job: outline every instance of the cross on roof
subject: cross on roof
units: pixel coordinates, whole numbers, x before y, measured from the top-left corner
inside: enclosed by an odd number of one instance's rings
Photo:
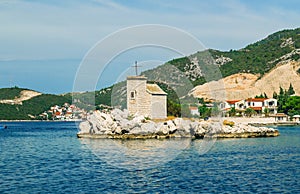
[[[138,66],[137,61],[135,61],[135,65],[131,67],[135,67],[136,76],[138,76],[138,67],[142,67],[140,66]]]

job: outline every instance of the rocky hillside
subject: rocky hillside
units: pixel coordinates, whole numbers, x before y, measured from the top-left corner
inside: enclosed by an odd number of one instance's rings
[[[0,89],[0,120],[24,120],[37,119],[39,114],[43,113],[45,111],[49,110],[50,107],[56,105],[61,105],[66,102],[71,104],[71,98],[64,96],[48,94],[44,94],[34,91],[22,88],[13,87],[15,88],[6,88]]]
[[[202,85],[196,86],[191,92],[195,97],[202,98],[209,100],[216,100],[229,99],[245,99],[249,97],[254,97],[258,95],[266,93],[267,97],[272,97],[274,91],[278,93],[280,87],[287,90],[291,83],[295,91],[296,95],[300,95],[300,74],[297,72],[300,68],[300,62],[288,61],[290,62],[286,62],[280,63],[272,70],[261,77],[257,74],[243,73],[234,74],[217,81],[206,83]],[[217,96],[214,94],[219,94]]]
[[[41,95],[41,93],[34,91],[26,89],[19,88],[15,87],[16,88],[4,88],[0,90],[0,103],[5,104],[10,104],[12,105],[17,104],[22,105],[22,102],[28,100],[29,100],[34,97]]]
[[[298,63],[300,58],[300,28],[292,30],[283,30],[270,35],[264,39],[239,50],[221,51],[211,49],[196,53],[190,56],[172,60],[163,65],[151,70],[146,71],[142,73],[153,81],[162,82],[168,85],[185,85],[189,90],[191,84],[197,88],[191,89],[196,97],[215,98],[206,93],[210,89],[218,90],[225,87],[227,92],[226,99],[243,98],[258,95],[264,92],[270,96],[274,91],[278,92],[280,86],[287,88],[291,82],[298,95],[300,94],[299,75],[300,72]],[[183,77],[187,77],[189,84],[183,84]],[[213,95],[222,95],[221,91]],[[218,82],[214,81],[221,80]],[[208,84],[204,83],[211,82]]]
[[[249,45],[244,48],[239,50],[221,51],[211,49],[196,53],[190,56],[171,60],[164,64],[153,69],[142,72],[150,81],[158,83],[168,94],[168,103],[174,103],[178,104],[180,99],[187,94],[193,94],[197,97],[201,97],[209,99],[238,99],[245,98],[265,93],[271,97],[274,91],[278,92],[281,85],[286,90],[291,82],[298,96],[300,95],[299,74],[300,72],[298,62],[300,58],[300,28],[292,30],[283,30],[270,35],[264,39]],[[80,94],[86,97],[81,98],[83,101],[94,95],[96,95],[95,104],[101,104],[112,105],[120,107],[126,107],[126,82],[121,82],[107,88],[102,89],[93,93]],[[215,90],[212,96],[211,89]]]

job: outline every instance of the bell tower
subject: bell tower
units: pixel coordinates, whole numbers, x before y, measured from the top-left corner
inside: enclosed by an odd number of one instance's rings
[[[146,91],[147,78],[143,76],[128,76],[127,79],[127,108],[131,115],[132,114],[150,115],[150,113],[151,112],[147,111],[149,108],[149,101],[147,97],[148,95]]]

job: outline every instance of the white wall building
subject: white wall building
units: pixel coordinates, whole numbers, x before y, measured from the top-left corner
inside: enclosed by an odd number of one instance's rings
[[[231,108],[235,108],[238,111],[244,112],[247,108],[250,108],[261,114],[262,114],[266,111],[264,110],[267,109],[269,110],[269,114],[275,114],[277,113],[277,109],[278,103],[276,99],[270,98],[272,99],[262,98],[248,98],[250,99],[242,100],[227,100],[227,101],[220,104],[220,106],[221,110],[225,111],[229,111]]]
[[[156,84],[147,84],[147,78],[143,76],[128,76],[127,79],[127,108],[130,114],[137,114],[152,118],[152,119],[161,118],[167,118],[167,94]]]

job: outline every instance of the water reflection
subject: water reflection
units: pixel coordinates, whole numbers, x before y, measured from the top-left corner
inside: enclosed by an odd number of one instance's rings
[[[185,149],[189,147],[191,143],[191,138],[172,139],[168,139],[160,140],[156,139],[136,140],[124,140],[102,139],[84,139],[86,138],[80,140],[82,144],[86,146],[97,156],[103,161],[110,165],[120,168],[131,170],[144,169],[153,168],[159,165],[161,165],[172,160]]]

